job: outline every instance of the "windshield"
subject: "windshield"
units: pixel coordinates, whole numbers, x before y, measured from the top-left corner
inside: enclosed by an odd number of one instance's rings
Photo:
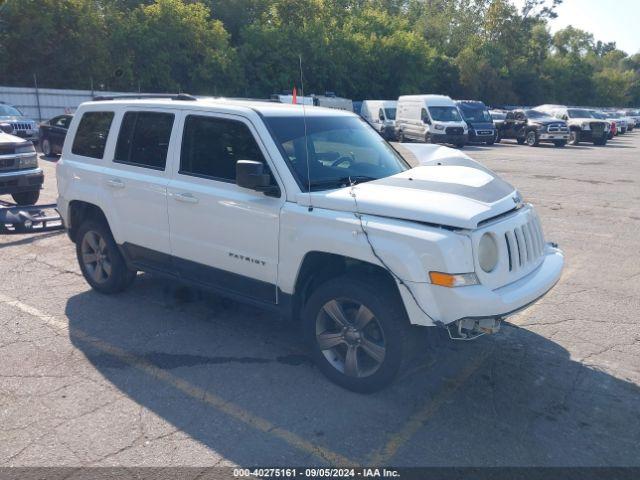
[[[568,114],[570,118],[595,118],[590,111],[583,109],[568,109]]]
[[[601,119],[606,119],[607,117],[606,115],[600,112],[595,111],[591,111],[591,113],[594,118]]]
[[[0,116],[23,116],[23,114],[16,108],[8,105],[0,104]]]
[[[480,106],[461,104],[460,106],[460,110],[465,120],[471,122],[492,122],[492,118],[487,109]]]
[[[493,119],[496,120],[502,120],[506,119],[506,114],[502,112],[491,112],[490,114]]]
[[[331,116],[323,117],[314,116],[306,118],[307,144],[305,148],[305,122],[302,116],[294,117],[266,117],[265,121],[272,131],[275,140],[297,179],[303,191],[308,191],[311,183],[311,190],[322,190],[342,187],[354,183],[377,179],[397,174],[410,168],[401,156],[367,124],[358,118],[354,117]],[[307,149],[309,158],[307,163]]]
[[[387,120],[395,120],[396,118],[396,108],[394,107],[390,107],[392,108],[386,108],[384,109],[385,115]]]
[[[429,112],[431,116],[434,121],[440,121],[444,122],[453,121],[458,121],[458,122],[462,120],[459,113],[458,109],[455,107],[429,107]]]
[[[539,111],[535,110],[531,109],[533,110],[526,110],[525,113],[526,114],[528,118],[532,119],[549,118],[549,115]]]

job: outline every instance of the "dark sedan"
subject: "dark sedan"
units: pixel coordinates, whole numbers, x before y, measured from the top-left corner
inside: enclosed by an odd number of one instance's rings
[[[45,157],[50,157],[56,155],[61,154],[62,149],[69,125],[70,125],[73,115],[69,114],[64,114],[53,118],[40,124],[39,132],[40,146]]]

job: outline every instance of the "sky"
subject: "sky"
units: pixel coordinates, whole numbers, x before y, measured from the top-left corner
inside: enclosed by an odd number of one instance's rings
[[[569,25],[592,33],[595,40],[606,42],[615,41],[618,48],[631,55],[640,52],[640,0],[565,0],[557,9],[558,17],[550,22],[552,33]],[[522,0],[514,0],[515,5],[521,6]]]

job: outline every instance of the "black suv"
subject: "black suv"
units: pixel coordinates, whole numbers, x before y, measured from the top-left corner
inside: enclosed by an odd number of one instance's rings
[[[550,117],[544,113],[533,109],[518,109],[507,112],[504,122],[500,127],[499,136],[502,139],[516,139],[518,144],[522,144],[526,143],[530,146],[536,146],[541,142],[548,142],[552,143],[557,147],[564,147],[569,139],[569,129],[566,123],[562,120]]]

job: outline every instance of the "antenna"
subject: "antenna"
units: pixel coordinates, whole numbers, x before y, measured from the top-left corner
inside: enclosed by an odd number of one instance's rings
[[[311,198],[311,190],[310,171],[309,154],[307,130],[306,111],[305,101],[304,94],[304,85],[302,63],[302,58],[299,53],[299,65],[300,77],[301,89],[302,105],[303,113],[304,135],[305,152],[306,160],[307,171],[308,191],[308,196],[309,202],[308,211],[312,212],[313,208]]]

